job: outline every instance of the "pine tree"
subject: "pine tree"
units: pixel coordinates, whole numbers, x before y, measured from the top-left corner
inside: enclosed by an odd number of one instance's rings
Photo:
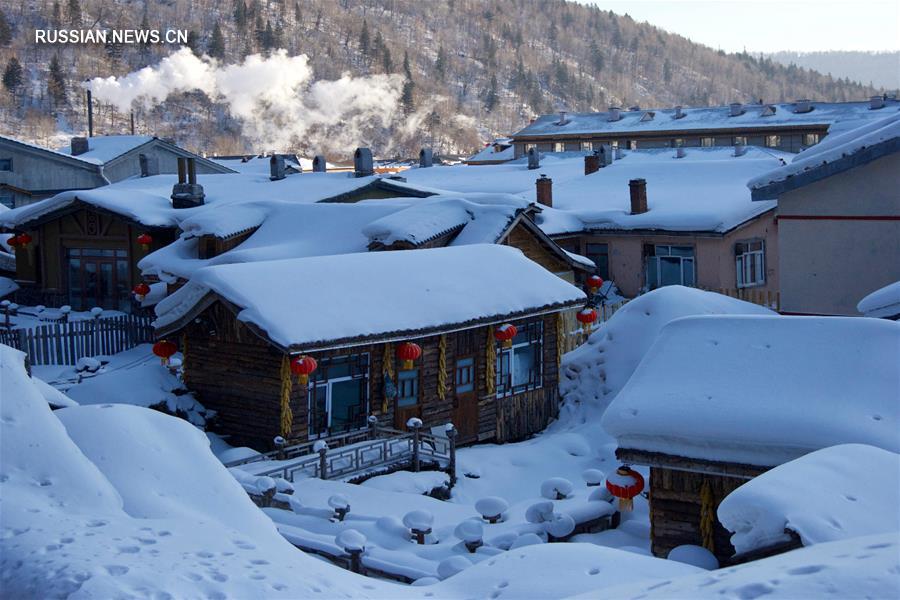
[[[67,11],[67,17],[69,25],[74,28],[79,28],[81,25],[81,8],[79,0],[68,0]]]
[[[301,8],[299,2],[294,2],[294,20],[297,25],[302,25],[303,21]]]
[[[209,56],[218,59],[224,59],[225,55],[225,41],[219,23],[216,21],[207,50]]]
[[[410,64],[408,52],[405,49],[404,53],[403,66],[403,70],[405,75],[407,79],[412,80],[413,77]]]
[[[382,49],[382,58],[383,68],[385,73],[389,73],[393,72],[394,68],[392,57],[390,50],[385,44]]]
[[[498,103],[498,94],[497,90],[498,84],[496,75],[492,75],[490,83],[490,87],[485,97],[484,106],[486,112],[492,112]]]
[[[51,16],[51,23],[54,29],[60,29],[62,26],[62,13],[60,5],[58,0],[54,0],[52,7]]]
[[[439,48],[434,67],[437,76],[439,81],[444,81],[446,76],[447,64],[447,59],[443,44]]]
[[[359,39],[359,45],[361,54],[365,57],[368,57],[370,50],[370,45],[371,45],[367,22],[368,21],[364,20],[362,28]]]
[[[595,75],[602,71],[604,66],[604,57],[600,48],[595,40],[592,40],[590,48],[590,63]]]
[[[414,97],[415,83],[410,79],[406,79],[402,89],[401,102],[405,114],[409,115],[415,111],[415,102]]]
[[[20,63],[14,55],[8,62],[3,74],[2,81],[3,85],[11,95],[16,95],[23,82],[23,70]]]
[[[0,46],[7,46],[11,43],[13,35],[11,26],[3,10],[0,10]]]
[[[195,30],[189,30],[187,38],[186,45],[192,52],[195,56],[200,56],[200,51],[199,36]]]
[[[54,55],[50,62],[47,83],[47,89],[48,93],[55,105],[61,105],[67,103],[66,83],[63,71],[58,58],[58,55]]]
[[[247,9],[244,0],[235,0],[233,11],[233,19],[238,30],[241,31],[245,29],[247,24]]]

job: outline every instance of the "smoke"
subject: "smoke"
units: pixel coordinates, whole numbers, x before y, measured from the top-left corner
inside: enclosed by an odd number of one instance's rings
[[[318,151],[346,153],[359,145],[369,145],[382,129],[390,127],[398,113],[403,80],[400,75],[380,75],[353,77],[347,74],[334,81],[315,81],[306,55],[288,56],[286,50],[279,50],[267,58],[257,55],[248,56],[241,64],[219,65],[214,59],[197,57],[187,48],[182,48],[154,66],[149,66],[122,77],[96,78],[86,84],[97,100],[112,104],[122,111],[130,110],[136,103],[145,107],[161,104],[171,95],[198,90],[214,101],[224,103],[232,116],[243,122],[243,134],[260,150],[298,148]]]

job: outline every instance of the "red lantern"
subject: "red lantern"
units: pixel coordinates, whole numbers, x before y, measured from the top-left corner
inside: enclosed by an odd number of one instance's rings
[[[149,294],[151,290],[148,284],[141,282],[133,287],[133,292],[138,301],[143,301],[145,297]]]
[[[152,244],[153,240],[152,236],[146,233],[142,233],[137,236],[137,240],[140,245],[145,252],[149,250],[150,245]]]
[[[595,294],[599,291],[605,281],[598,275],[591,275],[587,280],[587,285],[591,294]]]
[[[416,360],[421,356],[422,350],[420,346],[411,342],[402,342],[397,348],[396,355],[402,362],[402,370],[409,370],[413,368],[414,362]]]
[[[19,244],[19,236],[15,235],[13,235],[7,239],[7,243],[10,247],[14,248],[18,246]]]
[[[298,376],[298,380],[301,385],[307,385],[309,380],[309,376],[317,369],[317,361],[310,356],[303,355],[305,356],[299,356],[293,359],[290,364],[291,371]]]
[[[501,342],[504,348],[508,348],[512,346],[512,341],[517,334],[517,328],[511,324],[507,323],[499,326],[494,330],[494,336],[496,340]]]
[[[32,236],[27,233],[22,233],[17,236],[17,244],[26,249],[33,239]]]
[[[160,358],[163,365],[168,365],[170,357],[177,352],[177,346],[172,342],[165,340],[161,340],[153,345],[152,351],[156,356]]]
[[[644,487],[644,479],[641,474],[624,465],[617,469],[615,473],[607,476],[606,486],[610,493],[618,499],[619,507],[620,511],[631,511],[633,508],[633,498],[640,494]]]
[[[597,312],[592,308],[587,307],[576,314],[576,318],[581,324],[586,331],[590,331],[592,325],[598,318]]]

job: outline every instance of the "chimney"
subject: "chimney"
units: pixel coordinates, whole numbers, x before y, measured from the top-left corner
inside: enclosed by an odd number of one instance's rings
[[[528,159],[528,169],[531,170],[538,169],[540,165],[540,155],[536,147],[532,147],[527,151]]]
[[[743,143],[738,143],[734,145],[734,156],[737,157],[743,156],[746,152],[746,147]]]
[[[584,174],[589,175],[596,172],[600,169],[601,165],[601,158],[599,154],[600,151],[595,151],[595,152],[584,157]]]
[[[676,155],[675,158],[684,158],[686,154],[684,147],[677,147],[676,151]]]
[[[552,179],[547,178],[545,174],[541,174],[539,179],[536,180],[536,192],[537,202],[542,205],[549,207],[553,207],[552,200]]]
[[[135,134],[135,120],[134,111],[130,111],[130,132],[133,137]]]
[[[184,157],[178,157],[178,182],[173,187],[173,191],[171,196],[173,208],[193,208],[204,204],[205,195],[202,185],[197,184],[196,179],[196,167],[194,158]]]
[[[81,155],[89,151],[89,145],[88,138],[84,137],[72,137],[70,144],[70,152],[72,156],[76,156]]]
[[[632,112],[640,112],[641,109],[639,105],[635,105],[630,107],[629,106],[629,111]]]
[[[421,148],[419,155],[419,164],[420,168],[427,168],[433,166],[433,150],[430,148]]]
[[[615,160],[620,160],[625,156],[624,151],[622,148],[617,146],[615,150]]]
[[[799,114],[811,112],[812,108],[811,101],[808,99],[800,99],[795,102],[795,108],[794,112]]]
[[[602,144],[600,151],[601,164],[601,168],[608,166],[612,164],[614,159],[614,154],[611,144]]]
[[[733,117],[743,115],[744,111],[741,103],[736,102],[730,104],[729,107],[730,109],[729,116]]]
[[[875,110],[883,108],[885,105],[885,100],[884,96],[880,95],[875,95],[870,97],[870,109]]]
[[[92,93],[89,89],[86,92],[87,115],[88,121],[88,137],[93,137],[93,110]]]
[[[364,177],[374,175],[374,166],[372,153],[369,148],[360,147],[356,149],[354,156],[354,173],[355,177]]]
[[[646,213],[648,210],[646,186],[646,181],[642,178],[638,179],[633,179],[629,181],[630,198],[631,206],[631,214],[633,215]]]
[[[313,172],[323,172],[323,173],[327,171],[327,165],[324,155],[316,155],[313,160]]]
[[[560,125],[564,125],[568,123],[566,116],[567,115],[566,111],[562,110],[558,113],[560,114],[560,118],[558,123],[556,124]]]
[[[285,178],[285,160],[283,155],[277,154],[273,154],[270,158],[270,180],[273,181],[281,180]]]
[[[617,121],[621,119],[621,111],[620,107],[610,106],[608,110],[608,121]]]
[[[685,115],[683,111],[683,107],[680,105],[678,105],[674,107],[675,113],[673,118],[678,119],[683,118]]]

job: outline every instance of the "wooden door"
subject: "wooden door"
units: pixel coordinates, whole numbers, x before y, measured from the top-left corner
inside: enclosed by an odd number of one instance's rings
[[[403,430],[407,429],[406,424],[409,419],[413,417],[421,418],[421,399],[419,396],[419,368],[404,370],[399,371],[397,375],[397,397],[395,398],[394,415],[394,425],[396,429]]]
[[[477,440],[478,430],[478,402],[476,390],[476,364],[473,356],[457,357],[454,381],[453,422],[458,432],[460,442],[467,442]]]

